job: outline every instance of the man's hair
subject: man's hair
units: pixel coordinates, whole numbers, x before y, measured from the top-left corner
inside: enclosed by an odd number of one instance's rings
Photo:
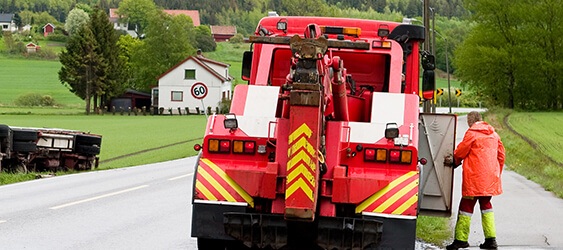
[[[471,111],[467,116],[467,121],[469,126],[472,126],[475,122],[482,121],[482,117],[480,113],[476,111]]]

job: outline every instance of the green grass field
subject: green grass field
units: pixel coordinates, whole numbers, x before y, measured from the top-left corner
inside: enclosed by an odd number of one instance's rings
[[[217,47],[216,51],[204,53],[204,57],[205,56],[214,60],[230,64],[229,72],[235,79],[234,83],[238,84],[243,83],[241,78],[242,62],[243,52],[249,50],[250,44],[234,44],[226,42],[221,42],[217,43]]]
[[[58,81],[58,72],[61,66],[58,61],[39,60],[8,58],[4,56],[0,55],[0,75],[2,87],[2,91],[0,91],[0,106],[14,106],[13,101],[21,95],[29,93],[37,93],[43,95],[49,95],[53,97],[57,103],[70,107],[79,107],[83,105],[83,101],[72,93]]]

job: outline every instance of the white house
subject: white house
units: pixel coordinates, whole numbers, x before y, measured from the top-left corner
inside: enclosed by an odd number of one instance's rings
[[[187,107],[191,113],[196,113],[196,106],[202,113],[208,106],[215,110],[223,99],[230,100],[232,91],[232,78],[229,74],[229,64],[224,63],[205,58],[201,56],[190,56],[163,74],[158,79],[158,87],[153,88],[152,92],[153,108],[163,108],[166,115],[171,108],[173,114],[178,114],[178,108],[184,113]],[[192,95],[192,86],[199,83],[203,83],[207,88],[207,93],[203,99],[197,99]],[[202,100],[205,107],[202,106]]]
[[[0,27],[1,31],[8,31],[15,32],[17,29],[16,25],[13,19],[14,18],[14,14],[12,14],[0,13]]]

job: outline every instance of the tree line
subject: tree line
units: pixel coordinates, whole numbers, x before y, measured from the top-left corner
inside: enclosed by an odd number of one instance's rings
[[[455,0],[431,0],[435,17],[435,49],[437,67],[444,70],[446,52],[450,59],[450,71],[480,99],[491,105],[528,110],[557,110],[563,108],[563,81],[560,76],[563,71],[563,46],[562,25],[563,7],[558,0],[543,0],[532,2],[521,0],[466,0],[462,2]],[[121,4],[136,6],[143,10],[142,6],[148,5],[150,9],[196,9],[200,11],[201,23],[208,24],[236,25],[239,32],[245,35],[253,34],[257,22],[271,10],[275,10],[282,15],[314,15],[362,18],[399,21],[405,16],[414,17],[420,21],[420,1],[400,0],[239,0],[214,1],[202,0],[146,0],[138,1],[82,0],[78,3],[70,0],[54,1],[77,6],[95,3],[103,8],[118,7],[126,14],[127,10]],[[146,90],[154,81],[155,77],[188,55],[193,54],[198,45],[194,34],[208,34],[206,28],[179,25],[177,18],[143,14],[136,22],[145,27],[146,40],[137,40],[124,36],[119,39],[120,55],[125,61],[124,66],[128,74],[125,85]],[[158,39],[160,32],[166,32],[162,25],[150,25],[162,22],[183,26],[186,32],[181,41],[173,42]],[[33,4],[47,1],[0,0],[1,11],[5,11],[8,6],[48,11],[54,7],[43,4]],[[153,67],[155,61],[171,60]],[[102,95],[111,91],[102,89],[97,91]],[[136,7],[129,10],[132,19]],[[151,49],[164,45],[171,48]],[[28,2],[27,6],[16,4]],[[22,21],[27,19],[22,14]]]

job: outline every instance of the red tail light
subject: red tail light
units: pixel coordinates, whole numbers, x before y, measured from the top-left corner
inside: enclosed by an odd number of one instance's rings
[[[401,151],[399,150],[390,150],[389,153],[389,161],[393,163],[396,163],[400,162],[401,158]]]
[[[226,153],[230,152],[230,141],[228,140],[221,140],[219,143],[219,152]]]
[[[364,150],[364,160],[367,161],[375,161],[375,158],[376,150],[371,148],[368,148]]]
[[[255,151],[255,149],[256,143],[252,141],[248,141],[244,142],[244,153],[254,153]]]

